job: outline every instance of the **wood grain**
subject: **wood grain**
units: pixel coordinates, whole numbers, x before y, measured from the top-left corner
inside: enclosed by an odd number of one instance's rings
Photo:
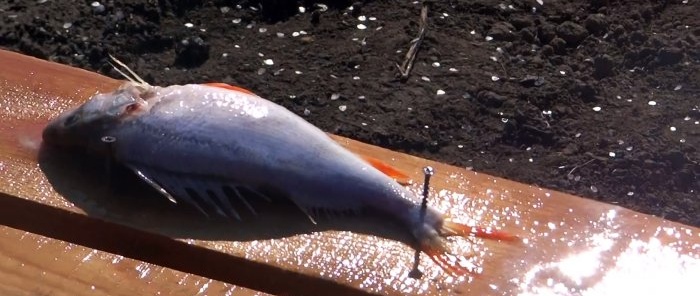
[[[228,295],[265,295],[262,293],[147,263],[57,240],[3,226],[0,226],[0,295],[125,295]]]
[[[134,180],[126,181],[115,190],[106,186],[102,165],[81,156],[39,149],[41,127],[51,118],[85,100],[93,93],[113,89],[119,82],[96,74],[7,52],[0,52],[0,63],[8,70],[0,72],[0,193],[0,223],[98,249],[222,281],[276,294],[351,294],[366,293],[390,295],[419,294],[437,295],[466,293],[482,295],[510,295],[563,294],[611,295],[622,291],[643,296],[658,290],[680,296],[699,289],[697,277],[700,272],[700,233],[697,229],[617,207],[549,190],[526,185],[336,137],[338,141],[357,153],[383,159],[421,181],[420,169],[428,164],[436,169],[430,203],[458,220],[507,230],[523,238],[520,244],[507,244],[476,239],[456,238],[451,243],[452,249],[483,269],[478,275],[458,278],[449,276],[424,257],[420,265],[425,275],[421,280],[407,277],[414,261],[406,232],[378,217],[337,217],[312,226],[302,215],[287,212],[283,207],[265,207],[258,217],[247,217],[241,222],[206,220],[187,208],[173,206]],[[418,183],[410,188],[419,193]]]

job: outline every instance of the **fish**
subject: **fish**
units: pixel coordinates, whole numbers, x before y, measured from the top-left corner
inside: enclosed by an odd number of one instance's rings
[[[472,268],[450,252],[446,238],[450,236],[478,237],[513,242],[517,237],[503,231],[458,223],[431,207],[423,208],[419,200],[401,181],[407,179],[407,175],[377,159],[361,157],[341,146],[323,131],[289,110],[242,87],[219,83],[154,86],[147,83],[117,59],[112,60],[127,70],[131,76],[116,68],[128,80],[114,91],[96,94],[74,109],[64,112],[48,123],[42,134],[43,142],[48,145],[66,148],[80,148],[92,154],[104,156],[125,167],[173,203],[185,202],[206,215],[214,214],[241,220],[241,209],[235,207],[229,197],[238,199],[245,210],[256,213],[249,199],[269,199],[263,187],[283,194],[315,223],[312,213],[319,211],[354,212],[369,209],[402,225],[415,240],[418,249],[444,270],[457,276],[473,272]],[[253,192],[245,196],[242,191]]]

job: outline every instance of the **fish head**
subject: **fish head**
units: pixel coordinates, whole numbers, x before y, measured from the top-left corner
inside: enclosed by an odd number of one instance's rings
[[[95,143],[99,142],[104,136],[110,136],[110,131],[127,121],[146,112],[148,108],[148,99],[155,94],[155,87],[145,85],[137,83],[127,82],[114,91],[109,93],[96,94],[83,104],[71,110],[64,112],[50,122],[45,128],[42,135],[44,143],[54,146],[77,148],[88,148]]]

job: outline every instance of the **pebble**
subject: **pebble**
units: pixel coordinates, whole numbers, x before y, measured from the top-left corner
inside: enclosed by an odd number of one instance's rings
[[[579,45],[589,34],[587,30],[582,26],[570,21],[565,21],[556,28],[556,32],[559,37],[566,41],[567,45],[570,47],[575,47]]]

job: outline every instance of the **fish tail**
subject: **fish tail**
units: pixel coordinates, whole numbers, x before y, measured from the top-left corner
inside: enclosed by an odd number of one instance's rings
[[[421,228],[415,233],[419,243],[420,251],[424,252],[433,262],[452,275],[459,276],[470,274],[474,275],[480,273],[480,267],[471,262],[462,256],[451,254],[445,237],[452,236],[475,237],[510,242],[519,241],[518,237],[507,232],[492,229],[466,225],[449,220],[444,220],[439,229],[434,228],[427,224],[423,224]]]

